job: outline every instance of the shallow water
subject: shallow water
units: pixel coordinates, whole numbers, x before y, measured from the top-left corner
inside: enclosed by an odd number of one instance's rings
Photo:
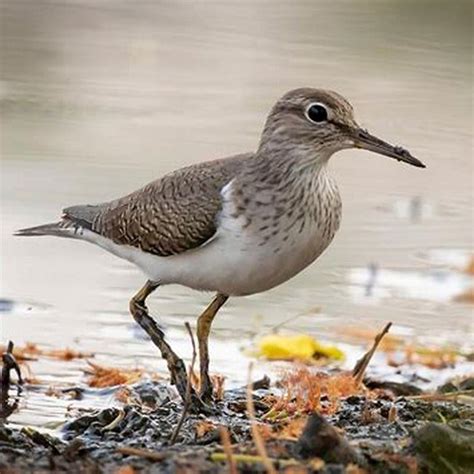
[[[352,100],[359,122],[387,140],[402,144],[429,166],[423,171],[362,151],[347,151],[335,156],[331,163],[343,196],[344,214],[342,227],[333,244],[317,263],[287,283],[267,293],[229,301],[217,319],[211,343],[212,369],[227,375],[230,385],[245,382],[249,359],[239,350],[249,346],[253,337],[292,317],[286,328],[341,342],[341,327],[380,328],[389,320],[394,322],[394,332],[429,343],[472,345],[473,307],[452,300],[473,285],[472,278],[458,271],[466,265],[473,246],[472,72],[471,3],[459,1],[295,2],[98,2],[2,1],[2,40],[1,295],[5,300],[0,313],[1,341],[36,342],[55,348],[68,346],[95,353],[98,363],[143,366],[165,372],[153,346],[142,339],[127,313],[128,299],[142,284],[145,278],[129,265],[90,245],[50,238],[21,239],[10,236],[15,229],[55,220],[63,206],[79,203],[98,202],[120,196],[181,165],[255,149],[264,118],[272,104],[284,91],[303,85],[332,88]],[[149,305],[167,329],[170,342],[189,360],[191,348],[182,323],[194,320],[211,296],[172,286],[157,291]],[[63,418],[67,402],[30,393],[13,419],[16,423],[42,426]],[[79,382],[85,361],[43,361],[31,364],[34,375],[46,384]],[[349,365],[363,347],[349,346]],[[255,372],[268,370],[268,365],[259,365]]]

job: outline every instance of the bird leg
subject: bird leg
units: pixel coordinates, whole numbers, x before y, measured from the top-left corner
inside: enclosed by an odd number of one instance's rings
[[[208,340],[212,322],[218,311],[227,300],[228,296],[219,293],[218,292],[214,298],[198,319],[197,328],[197,335],[199,348],[200,368],[200,397],[205,402],[212,400],[212,383],[209,376],[209,361]]]
[[[171,383],[175,385],[179,394],[186,404],[187,392],[188,378],[183,360],[177,356],[165,339],[165,335],[156,322],[149,314],[145,302],[146,298],[160,285],[149,280],[141,289],[130,301],[130,311],[134,319],[139,325],[148,335],[152,341],[159,349],[164,360],[166,360],[169,371],[171,375]],[[204,404],[191,386],[190,405],[195,411],[207,411]]]

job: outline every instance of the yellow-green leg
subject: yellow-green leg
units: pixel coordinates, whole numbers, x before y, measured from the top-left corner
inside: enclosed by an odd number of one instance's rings
[[[149,314],[145,303],[146,299],[159,285],[148,280],[147,282],[134,297],[130,300],[130,312],[135,320],[149,336],[154,344],[159,348],[162,356],[166,361],[171,377],[171,381],[176,387],[184,402],[186,399],[188,378],[184,362],[179,358],[166,341],[164,334],[155,321]],[[203,403],[191,386],[191,407],[196,411],[206,411]]]
[[[197,335],[199,348],[200,368],[200,380],[201,384],[200,391],[200,397],[205,402],[212,400],[212,383],[209,376],[209,361],[208,340],[212,322],[218,311],[227,300],[228,296],[218,293],[198,319],[197,330]]]

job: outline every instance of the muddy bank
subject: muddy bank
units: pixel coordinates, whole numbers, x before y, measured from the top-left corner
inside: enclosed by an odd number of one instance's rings
[[[226,391],[223,400],[216,403],[210,415],[188,413],[177,436],[175,430],[182,416],[183,406],[166,384],[158,382],[144,382],[129,387],[122,407],[102,410],[80,416],[62,427],[58,437],[40,433],[32,429],[16,430],[4,424],[0,427],[0,471],[9,473],[44,472],[130,473],[135,472],[229,472],[233,465],[240,472],[267,472],[269,462],[275,471],[288,472],[354,473],[471,472],[474,465],[474,408],[444,394],[424,398],[419,395],[396,396],[401,391],[411,391],[407,386],[358,390],[353,394],[336,398],[330,393],[319,393],[317,414],[300,407],[297,393],[291,398],[281,383],[253,391],[251,400],[255,413],[256,435],[248,414],[249,397],[244,389]],[[266,452],[263,457],[258,448],[258,441],[263,442]],[[177,442],[171,443],[174,434]]]

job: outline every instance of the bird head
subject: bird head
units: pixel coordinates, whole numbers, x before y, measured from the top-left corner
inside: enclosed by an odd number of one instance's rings
[[[402,147],[393,145],[371,134],[366,130],[360,127],[355,120],[353,108],[345,98],[334,92],[320,89],[303,88],[289,91],[273,107],[266,122],[259,148],[259,153],[290,153],[294,156],[299,154],[303,161],[326,162],[332,154],[338,151],[351,148],[359,148],[402,161],[411,165],[424,168],[424,164]]]

